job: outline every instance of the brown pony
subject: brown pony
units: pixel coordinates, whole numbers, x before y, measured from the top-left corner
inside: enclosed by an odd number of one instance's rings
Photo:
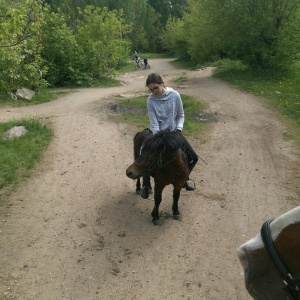
[[[149,134],[144,140],[142,146],[139,148],[137,134],[134,140],[134,149],[135,149],[140,149],[139,154],[133,163],[127,168],[126,173],[127,176],[132,179],[138,179],[143,176],[146,185],[150,188],[150,176],[154,177],[154,207],[151,214],[152,216],[152,220],[155,225],[160,224],[159,219],[159,207],[162,200],[162,192],[166,185],[173,184],[173,206],[172,204],[173,216],[175,219],[179,219],[178,201],[179,201],[181,188],[185,187],[185,182],[189,174],[189,169],[185,153],[182,149],[183,143],[183,138],[181,134],[176,132],[162,131],[154,135]]]

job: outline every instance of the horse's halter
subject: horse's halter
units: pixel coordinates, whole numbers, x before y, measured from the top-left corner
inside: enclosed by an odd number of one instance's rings
[[[282,278],[283,282],[286,285],[285,290],[289,293],[293,300],[300,300],[300,278],[293,278],[292,276],[287,269],[278,255],[274,247],[270,231],[270,223],[273,221],[271,220],[265,222],[262,226],[261,231],[261,236],[264,244],[267,251],[271,257]]]
[[[163,156],[166,151],[165,145],[162,150],[159,153],[159,155],[155,156],[150,163],[148,167],[144,168],[143,168],[136,163],[136,160],[134,163],[135,166],[142,170],[142,175],[146,175],[149,174],[149,175],[156,170],[162,168],[167,165],[173,161],[177,158],[177,155],[173,158],[164,163],[163,162]],[[141,154],[143,146],[143,144],[140,151]]]

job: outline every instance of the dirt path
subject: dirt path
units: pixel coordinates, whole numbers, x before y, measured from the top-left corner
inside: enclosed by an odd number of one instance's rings
[[[218,80],[210,77],[211,69],[190,72],[174,69],[167,60],[152,60],[150,71],[138,71],[121,76],[124,86],[105,89],[84,89],[53,102],[32,107],[12,108],[0,108],[0,122],[31,116],[52,124],[55,136],[42,161],[35,169],[32,175],[6,202],[1,212],[0,233],[0,299],[52,300],[71,299],[77,300],[166,299],[236,299],[240,300],[250,299],[244,287],[242,271],[236,256],[236,248],[258,232],[263,221],[277,216],[299,204],[299,192],[295,179],[299,173],[299,157],[290,144],[281,139],[285,129],[274,113],[265,107],[260,100],[253,96],[237,90]],[[163,217],[163,226],[152,226],[150,215],[153,205],[153,199],[145,200],[134,194],[135,183],[125,176],[126,167],[132,163],[132,140],[135,130],[128,125],[112,121],[108,107],[113,95],[144,93],[146,76],[151,71],[160,72],[167,82],[182,93],[193,96],[208,105],[207,112],[213,114],[217,121],[211,124],[211,130],[203,143],[203,136],[188,140],[207,163],[199,162],[195,168],[192,177],[198,187],[195,192],[182,192],[180,203],[182,222],[171,219],[171,186],[165,190],[161,210]],[[186,83],[179,87],[171,83],[172,78],[184,74],[189,77]]]

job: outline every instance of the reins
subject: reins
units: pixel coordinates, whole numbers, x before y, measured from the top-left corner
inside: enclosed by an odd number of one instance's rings
[[[164,163],[162,157],[165,152],[165,147],[160,153],[159,157],[158,158],[155,163],[149,166],[146,171],[145,174],[149,174],[150,175],[154,170],[163,168],[164,167],[172,162],[177,158],[178,154],[176,156]]]
[[[278,270],[282,278],[282,280],[285,285],[285,289],[290,295],[294,300],[300,300],[300,278],[293,278],[292,276],[280,258],[274,246],[271,235],[270,228],[270,224],[273,220],[268,220],[262,225],[261,232],[261,236],[265,247],[268,253],[272,259],[274,264]]]
[[[165,147],[160,153],[157,159],[148,166],[142,173],[144,175],[149,174],[149,175],[157,169],[159,169],[164,167],[172,162],[177,159],[178,155],[178,152],[176,156],[164,163],[162,157],[165,152]],[[142,168],[136,164],[136,162],[133,163],[139,168]]]

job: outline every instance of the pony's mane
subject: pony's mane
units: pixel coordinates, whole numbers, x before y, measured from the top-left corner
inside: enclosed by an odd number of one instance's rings
[[[181,135],[175,132],[165,131],[159,131],[159,132],[152,136],[147,138],[144,143],[144,147],[148,149],[150,151],[154,151],[163,145],[165,150],[168,151],[172,151],[176,150],[181,147],[183,143],[183,139]]]

